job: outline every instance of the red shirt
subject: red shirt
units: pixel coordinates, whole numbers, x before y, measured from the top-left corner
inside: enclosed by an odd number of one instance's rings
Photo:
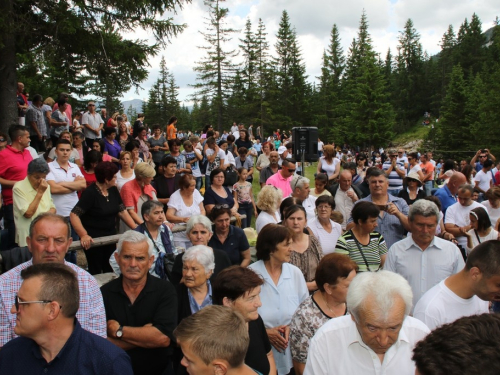
[[[7,180],[16,181],[20,181],[26,178],[28,164],[33,160],[30,152],[26,149],[20,151],[7,144],[5,149],[0,152],[0,177]],[[13,204],[12,191],[13,186],[2,185],[2,193],[3,201],[5,205]]]

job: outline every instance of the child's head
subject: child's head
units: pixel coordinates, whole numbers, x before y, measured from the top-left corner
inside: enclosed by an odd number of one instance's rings
[[[189,141],[185,141],[183,144],[183,146],[186,152],[187,150],[188,152],[193,150],[193,144]]]
[[[343,222],[343,214],[340,212],[336,211],[332,211],[331,216],[330,215],[331,220],[339,224],[342,224]]]
[[[260,139],[256,139],[256,143],[259,144],[260,144]]]
[[[472,199],[473,201],[477,201],[479,197],[479,192],[475,190],[474,190],[472,195]]]
[[[325,188],[327,184],[328,180],[328,176],[324,173],[318,173],[315,178],[315,185],[316,193],[321,193]]]
[[[242,167],[241,167],[237,169],[238,175],[239,175],[240,181],[245,181],[247,179],[248,175],[248,170],[246,168]]]
[[[238,153],[241,159],[245,159],[248,153],[248,149],[245,147],[241,147],[238,149]]]
[[[191,136],[190,138],[189,136],[189,141],[194,145],[198,144],[200,140],[198,136]]]

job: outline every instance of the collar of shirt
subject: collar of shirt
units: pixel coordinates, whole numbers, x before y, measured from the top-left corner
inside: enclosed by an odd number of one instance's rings
[[[145,294],[151,292],[156,292],[154,286],[150,281],[149,283],[150,278],[155,277],[148,273],[146,276],[147,276],[146,284],[136,299],[134,303],[135,306],[142,299],[144,295]],[[122,294],[124,296],[128,299],[130,299],[129,298],[125,292],[123,286],[123,276],[124,275],[120,274],[119,279],[120,281],[112,284],[111,291]]]
[[[54,358],[51,362],[47,363],[48,365],[58,359],[62,357],[68,349],[66,348],[72,348],[75,342],[80,342],[79,338],[81,334],[82,329],[80,324],[76,318],[74,320],[74,327],[73,331],[68,339],[57,355]],[[42,355],[39,347],[37,343],[33,340],[33,346],[32,350],[34,357],[41,360],[46,361]]]
[[[201,305],[198,305],[198,304],[192,295],[189,289],[188,287],[188,295],[191,311],[193,314],[199,311],[203,308],[207,306],[212,304],[212,289],[211,285],[210,280],[207,280],[207,285],[208,289],[207,294],[204,299]]]
[[[349,328],[348,346],[357,343],[366,349],[373,352],[371,348],[364,343],[360,334],[357,327],[356,322],[353,321]],[[406,334],[404,330],[404,320],[400,329],[397,342],[393,344],[389,350],[394,347],[397,349],[399,342],[403,341],[410,344],[410,341]]]
[[[440,242],[436,240],[436,237],[434,236],[431,242],[425,250],[426,251],[432,248],[440,250],[444,249],[443,248]],[[410,245],[410,246],[405,249],[407,251],[413,248],[415,248],[421,251],[423,251],[418,244],[415,243],[412,236],[409,237]]]
[[[288,178],[284,178],[281,173],[277,172],[276,174],[279,179],[285,181],[290,182],[293,176],[289,176]]]

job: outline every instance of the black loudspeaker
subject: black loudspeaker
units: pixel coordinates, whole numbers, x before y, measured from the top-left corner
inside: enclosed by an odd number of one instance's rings
[[[318,127],[294,127],[292,131],[293,148],[294,158],[298,161],[302,161],[302,155],[304,152],[304,160],[310,162],[314,162],[318,161]]]

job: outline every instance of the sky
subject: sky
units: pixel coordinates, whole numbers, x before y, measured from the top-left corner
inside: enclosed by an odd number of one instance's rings
[[[226,0],[221,5],[229,9],[227,24],[234,29],[239,30],[225,46],[225,50],[237,49],[244,32],[246,22],[249,18],[254,32],[257,28],[259,17],[263,20],[267,33],[267,39],[271,47],[270,52],[273,56],[276,36],[283,10],[288,12],[291,25],[295,27],[309,82],[316,82],[321,73],[321,67],[323,51],[328,45],[333,24],[337,24],[345,56],[352,40],[356,37],[363,8],[366,13],[374,48],[384,59],[389,47],[394,56],[397,50],[399,32],[403,29],[407,20],[411,18],[418,33],[424,50],[433,55],[440,51],[439,42],[451,23],[456,33],[466,17],[469,21],[475,12],[483,23],[483,32],[492,27],[496,16],[500,16],[500,8],[497,0],[351,0],[347,1],[329,0]],[[134,89],[122,95],[122,100],[140,99],[147,100],[149,90],[158,77],[160,59],[165,56],[167,67],[174,76],[179,89],[179,98],[187,107],[193,103],[190,97],[195,91],[190,85],[196,83],[196,74],[193,69],[206,52],[198,47],[207,45],[200,32],[206,28],[204,24],[208,9],[201,0],[193,0],[175,14],[165,14],[164,17],[172,17],[177,24],[187,24],[185,31],[170,42],[157,56],[150,58],[149,78],[141,84],[142,89],[137,93]],[[125,37],[146,39],[153,43],[153,37],[144,31],[137,31]]]

